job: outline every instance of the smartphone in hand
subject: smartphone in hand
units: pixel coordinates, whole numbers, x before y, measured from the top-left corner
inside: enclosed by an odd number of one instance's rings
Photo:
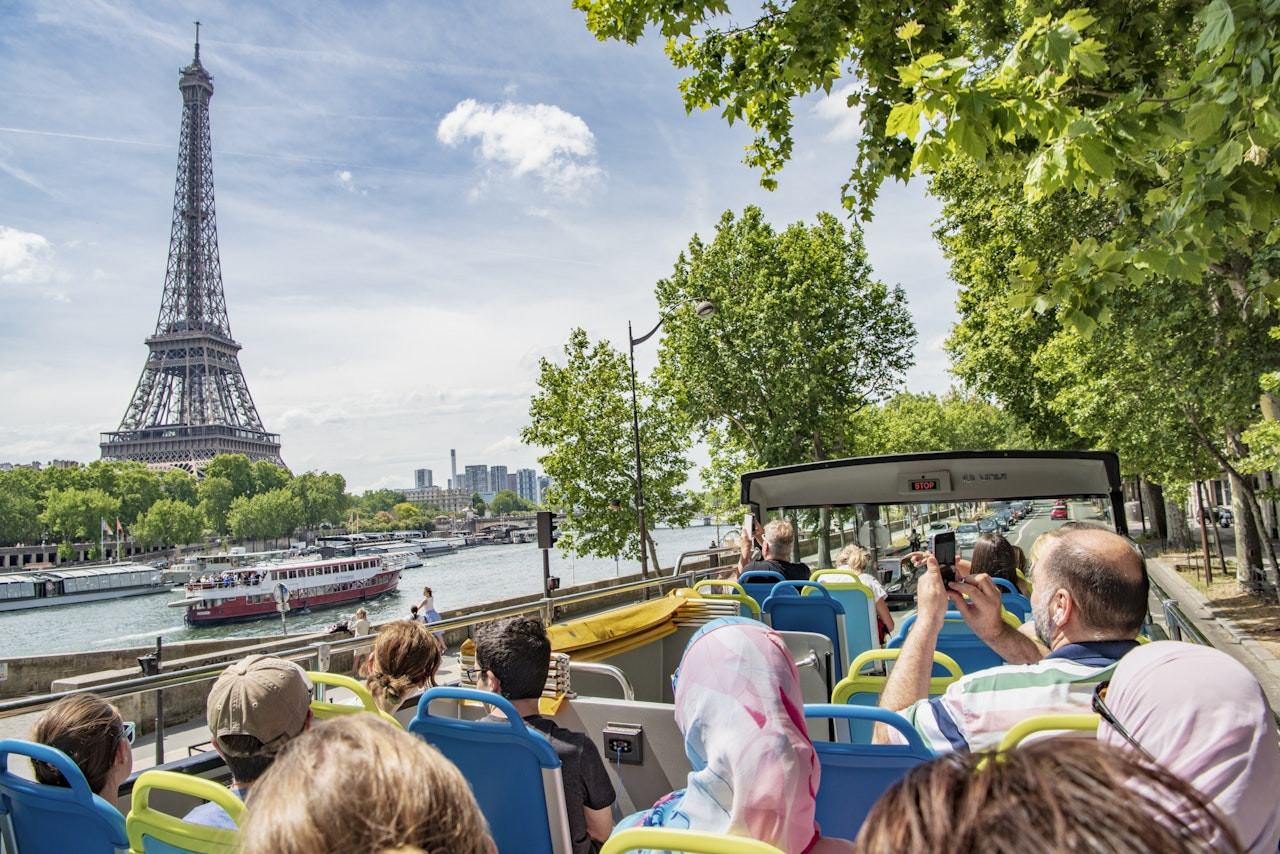
[[[755,519],[754,514],[748,512],[745,516],[743,524],[743,536],[750,542],[753,538],[754,527]]]

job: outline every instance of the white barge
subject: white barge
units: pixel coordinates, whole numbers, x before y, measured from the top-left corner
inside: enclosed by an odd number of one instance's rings
[[[22,610],[166,592],[170,589],[162,570],[141,564],[131,563],[114,564],[74,569],[45,569],[31,572],[0,575],[0,612]]]

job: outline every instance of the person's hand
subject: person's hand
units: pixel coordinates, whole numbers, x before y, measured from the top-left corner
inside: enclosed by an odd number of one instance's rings
[[[917,625],[935,633],[941,629],[949,603],[949,595],[941,575],[938,561],[931,555],[927,555],[927,571],[919,577],[917,587]]]
[[[920,550],[912,551],[902,556],[903,561],[909,559],[914,567],[919,567],[924,565],[931,556],[931,552]]]
[[[955,584],[949,594],[952,603],[976,635],[985,642],[989,643],[1003,632],[1005,625],[1001,616],[1002,606],[1001,592],[988,575],[984,574],[969,575],[962,584]]]

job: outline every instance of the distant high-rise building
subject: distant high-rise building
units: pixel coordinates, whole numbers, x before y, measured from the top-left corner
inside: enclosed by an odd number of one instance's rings
[[[520,498],[535,503],[540,503],[540,492],[536,470],[525,468],[516,470],[514,476],[516,480],[516,486],[514,490]]]
[[[457,463],[457,456],[456,449],[451,449],[450,453],[451,463],[451,474],[449,484],[449,489],[454,489],[461,488],[458,478]]]
[[[509,473],[507,476],[507,482],[506,489],[514,493],[517,488],[517,476],[513,473]]]
[[[433,486],[433,477],[432,470],[423,468],[415,470],[415,488],[420,489],[427,488]]]
[[[537,500],[539,504],[543,503],[548,489],[553,484],[553,479],[549,476],[544,474],[537,477],[538,491],[539,498]]]
[[[489,491],[489,477],[487,465],[469,465],[465,467],[463,478],[463,488],[473,493],[481,493]]]
[[[489,468],[489,491],[496,493],[507,488],[507,466],[493,466]]]

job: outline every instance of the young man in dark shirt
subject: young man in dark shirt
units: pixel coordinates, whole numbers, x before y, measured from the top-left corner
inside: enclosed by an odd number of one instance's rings
[[[534,617],[519,616],[483,624],[477,628],[474,638],[478,687],[498,694],[509,700],[528,726],[545,734],[562,762],[561,772],[574,854],[593,854],[610,835],[613,825],[610,808],[615,798],[615,792],[595,743],[584,734],[560,727],[551,719],[540,715],[538,702],[546,683],[550,661],[551,645],[542,622]],[[487,719],[500,720],[505,719],[496,709]]]
[[[741,556],[739,564],[739,575],[749,571],[762,570],[780,573],[786,580],[807,581],[810,577],[810,569],[806,564],[791,562],[795,539],[795,533],[791,524],[784,520],[773,520],[761,528],[758,522],[754,523],[751,537],[741,537]],[[762,559],[753,561],[749,558],[753,540],[761,543]]]

